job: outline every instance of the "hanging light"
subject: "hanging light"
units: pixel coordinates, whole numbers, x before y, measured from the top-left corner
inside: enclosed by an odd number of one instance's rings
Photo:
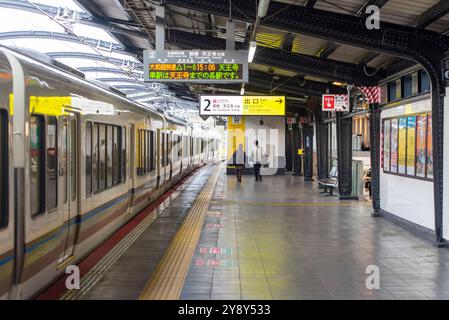
[[[248,62],[251,63],[252,63],[257,47],[257,42],[255,41],[251,41],[248,53]]]

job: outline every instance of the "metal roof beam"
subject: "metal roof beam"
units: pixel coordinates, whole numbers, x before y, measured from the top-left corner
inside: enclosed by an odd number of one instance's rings
[[[129,66],[133,69],[142,70],[143,68],[141,62],[135,62],[130,60],[107,57],[110,61],[106,60],[103,56],[96,54],[92,53],[78,52],[51,52],[46,54],[55,59],[60,58],[64,58],[85,59],[99,61],[107,62],[107,63],[111,62],[125,66]]]
[[[76,12],[76,21],[83,24],[104,29],[106,31],[131,36],[136,36],[144,38],[147,38],[146,33],[140,31],[123,28],[118,26],[118,24],[125,25],[123,26],[139,27],[135,22],[118,19],[94,17],[89,14],[82,12]],[[0,0],[0,7],[22,10],[38,14],[43,14],[43,12],[54,18],[58,16],[58,11],[63,8],[36,3],[33,5],[25,1],[9,0]],[[74,12],[72,9],[70,13]]]
[[[318,77],[332,81],[336,81],[367,85],[374,85],[381,79],[380,74],[371,77],[367,76],[361,67],[357,65],[334,60],[322,59],[316,57],[300,54],[294,54],[275,49],[260,46],[254,59],[254,63],[275,67],[297,73],[305,74]],[[187,49],[195,48],[210,49],[212,50],[225,48],[225,40],[176,30],[170,30],[170,41],[176,40],[176,46]],[[244,49],[244,45],[240,43],[236,43],[237,49]],[[367,72],[374,74],[376,70],[372,68],[367,68]]]
[[[437,78],[441,80],[441,60],[446,51],[449,51],[449,38],[433,32],[385,22],[381,22],[380,30],[367,30],[365,26],[365,18],[332,12],[307,8],[300,6],[290,6],[288,10],[283,10],[286,4],[272,1],[269,10],[268,17],[262,21],[262,25],[294,33],[300,33],[327,40],[368,49],[374,51],[386,53],[414,60],[432,69],[437,74]],[[201,0],[165,0],[167,4],[223,16],[228,16],[229,4],[227,0],[216,0],[212,2]],[[253,1],[233,0],[233,5],[238,7],[239,11],[233,11],[233,18],[238,20],[251,22],[255,21],[255,5]],[[387,1],[376,1],[377,6]],[[256,56],[260,55],[260,51]]]
[[[358,11],[356,15],[357,16],[361,16],[365,15],[366,8],[372,5],[376,5],[380,10],[389,0],[367,0]]]
[[[78,70],[84,73],[92,72],[95,73],[107,73],[118,74],[127,75],[123,70],[114,68],[104,67],[82,67],[78,68]],[[142,76],[142,73],[136,72],[136,70],[132,70],[131,72],[135,74],[137,76]]]
[[[307,8],[311,8],[309,9],[313,8],[317,1],[318,0],[306,0],[306,3],[303,5]]]
[[[282,49],[290,52],[292,51],[293,43],[294,40],[296,36],[291,33],[287,33],[283,38],[281,45],[281,47]]]
[[[62,33],[45,31],[13,31],[11,32],[6,32],[0,33],[0,40],[4,40],[22,38],[30,38],[43,39],[58,40],[72,42],[80,44],[85,44],[80,41],[78,37],[66,33]],[[127,47],[121,44],[117,44],[97,39],[90,38],[86,37],[80,37],[84,42],[90,46],[95,47],[101,50],[123,54],[130,55],[134,57],[137,52],[141,52],[142,49],[133,47]]]
[[[416,22],[415,21],[415,26],[418,28],[425,28],[433,23],[445,15],[449,13],[449,1],[445,0],[440,0],[440,2],[439,2],[430,8],[426,11],[420,16],[418,18]]]

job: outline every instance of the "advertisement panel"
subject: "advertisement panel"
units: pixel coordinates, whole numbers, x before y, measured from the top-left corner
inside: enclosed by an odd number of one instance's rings
[[[432,142],[433,144],[432,137],[432,116],[430,113],[428,116],[428,120],[427,141],[427,178],[433,179],[433,147]]]
[[[384,123],[383,139],[384,144],[383,155],[384,158],[383,163],[383,169],[386,171],[390,171],[390,151],[391,139],[390,134],[391,124],[390,120],[385,120]]]
[[[391,172],[397,173],[398,167],[398,119],[392,119],[391,122],[391,156],[390,160],[391,166]]]
[[[398,143],[398,173],[403,174],[407,173],[406,172],[406,144],[407,142],[406,137],[407,119],[405,118],[400,118],[399,121]]]
[[[420,177],[425,177],[426,171],[426,139],[427,117],[428,116],[424,115],[417,116],[416,143],[416,175]]]
[[[415,153],[416,131],[416,116],[412,116],[407,118],[407,170],[407,174],[410,175],[415,175]]]

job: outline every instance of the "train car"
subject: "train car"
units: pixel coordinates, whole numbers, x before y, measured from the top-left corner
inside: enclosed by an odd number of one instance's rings
[[[182,122],[166,116],[156,110],[128,100],[124,96],[101,87],[48,61],[36,59],[25,52],[0,47],[0,211],[0,299],[28,299],[34,297],[62,274],[66,266],[78,262],[119,228],[187,174],[199,166],[216,159],[206,146],[208,137]]]

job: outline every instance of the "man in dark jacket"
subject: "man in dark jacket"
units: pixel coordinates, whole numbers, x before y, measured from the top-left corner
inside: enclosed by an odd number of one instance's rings
[[[242,181],[242,172],[246,162],[246,154],[243,148],[242,144],[240,144],[238,148],[234,153],[232,157],[232,161],[235,166],[237,178],[237,181],[240,182]]]

